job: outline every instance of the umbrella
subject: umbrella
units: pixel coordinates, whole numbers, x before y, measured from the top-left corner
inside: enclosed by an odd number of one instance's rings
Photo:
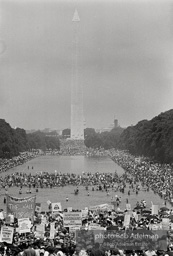
[[[161,216],[168,217],[169,217],[169,214],[166,212],[161,212]]]
[[[133,209],[139,210],[137,209],[143,209],[145,207],[138,205]]]
[[[142,211],[142,214],[145,213],[151,214],[151,210],[146,210],[146,209]]]
[[[158,217],[154,215],[148,214],[150,215],[143,216],[150,220],[151,219],[158,219]]]
[[[170,209],[166,207],[162,207],[161,206],[160,211],[168,211]]]
[[[118,216],[113,220],[124,220],[124,215],[120,215]]]
[[[111,227],[107,227],[107,230],[118,230],[118,226],[109,226]]]

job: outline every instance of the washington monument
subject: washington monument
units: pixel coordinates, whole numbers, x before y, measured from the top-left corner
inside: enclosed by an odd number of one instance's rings
[[[74,30],[73,47],[73,53],[72,62],[73,60],[72,67],[72,75],[71,96],[71,137],[70,135],[71,140],[84,140],[84,126],[83,105],[83,88],[79,79],[78,64],[79,47],[78,46],[78,29],[80,21],[80,19],[77,10],[75,10],[72,21],[73,23]]]

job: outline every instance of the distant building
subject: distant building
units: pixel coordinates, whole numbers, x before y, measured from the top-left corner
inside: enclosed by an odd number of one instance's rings
[[[114,122],[107,127],[103,128],[95,129],[97,133],[108,132],[109,132],[114,128],[115,128],[119,127],[118,120],[116,119],[114,119]]]
[[[118,126],[118,120],[116,119],[114,119],[114,128],[117,128]]]

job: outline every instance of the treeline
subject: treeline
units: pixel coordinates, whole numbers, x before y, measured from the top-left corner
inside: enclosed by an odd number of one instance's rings
[[[86,128],[84,131],[84,142],[87,148],[103,148],[105,149],[118,148],[120,136],[124,129],[120,127],[116,127],[118,128],[113,128],[110,132],[106,131],[105,132],[97,133],[94,128]],[[70,136],[70,130],[69,128],[62,130],[62,137],[65,138],[69,138]]]
[[[142,156],[148,157],[161,163],[173,163],[173,109],[160,114],[149,121],[147,120],[140,121],[134,126],[130,126],[125,129],[118,127],[113,129],[109,132],[96,133],[94,129],[89,128],[85,129],[85,145],[88,147],[97,148],[102,147],[106,149],[111,149],[111,148],[127,150],[132,154],[138,156]]]
[[[159,115],[155,117],[150,121],[144,120],[139,122],[137,125],[126,128],[123,132],[120,137],[119,144],[119,148],[129,150],[130,153],[134,155],[142,155],[153,159],[162,163],[173,163],[173,109]]]
[[[120,127],[116,127],[118,128],[114,128],[109,132],[107,131],[99,133],[96,133],[94,129],[90,128],[86,128],[84,132],[85,138],[85,145],[90,148],[100,148],[109,149],[113,148],[118,149],[120,136],[122,133],[124,129]]]
[[[141,121],[137,123],[137,125],[128,127],[124,129],[120,127],[114,128],[109,132],[96,133],[93,128],[86,128],[84,131],[85,141],[85,145],[90,148],[100,148],[109,149],[113,148],[118,149],[128,150],[131,154],[139,156],[143,156],[151,158],[162,163],[173,163],[173,109],[159,115],[155,117],[150,121],[146,120]],[[35,132],[30,134],[26,134],[25,130],[20,128],[14,129],[3,119],[0,119],[0,158],[10,158],[19,155],[19,152],[28,151],[35,149],[41,149],[44,151],[47,149],[52,149],[52,150],[60,148],[60,142],[58,137],[53,134],[47,135],[40,131]],[[62,137],[70,137],[70,129],[64,129],[63,132]]]
[[[44,150],[49,149],[59,149],[60,147],[60,143],[58,138],[56,137],[50,137],[39,131],[35,132],[31,134],[26,134],[25,130],[20,128],[14,129],[3,119],[0,119],[0,158],[11,158],[11,157],[19,155],[19,152],[29,151],[33,149],[40,149]]]

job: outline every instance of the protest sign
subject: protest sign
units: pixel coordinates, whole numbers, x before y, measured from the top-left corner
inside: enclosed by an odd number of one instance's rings
[[[35,211],[39,213],[41,212],[41,203],[36,203],[35,206]]]
[[[6,226],[2,226],[1,229],[0,238],[0,242],[5,242],[11,244],[12,244],[13,238],[14,228],[12,227]]]
[[[161,230],[162,229],[162,225],[159,223],[155,223],[157,224],[149,224],[149,229],[152,230]]]
[[[126,209],[127,211],[131,211],[131,204],[126,204]]]
[[[72,207],[67,207],[67,210],[68,212],[72,212]]]
[[[3,211],[0,211],[0,219],[3,220],[4,218],[4,216]]]
[[[162,222],[161,223],[163,231],[164,230],[169,230],[170,226],[170,219],[168,218],[162,218]]]
[[[60,202],[56,202],[58,203],[52,203],[52,212],[57,212],[62,211],[62,207]]]
[[[130,214],[125,214],[124,219],[124,227],[128,228],[130,223]]]
[[[80,230],[80,226],[78,225],[72,225],[69,227],[69,231],[72,232],[77,231],[75,230]]]
[[[41,224],[46,225],[47,223],[47,219],[44,215],[41,219]]]
[[[6,216],[5,221],[6,224],[10,224],[14,223],[14,215],[8,214],[10,215]]]
[[[105,228],[100,226],[99,224],[95,223],[90,223],[88,230],[105,230]]]
[[[44,238],[45,229],[45,225],[43,224],[38,225],[36,227],[35,236],[38,238]]]
[[[152,204],[152,215],[158,215],[159,206],[157,205]]]
[[[19,229],[18,229],[20,234],[23,233],[25,233],[30,232],[31,226],[31,220],[30,222],[29,218],[21,218],[23,219],[18,219],[18,223]]]
[[[69,213],[64,212],[63,215],[63,223],[64,227],[68,227],[72,226],[77,225],[81,226],[82,224],[82,213],[80,212],[67,212]]]
[[[50,223],[50,237],[48,238],[53,239],[54,239],[55,233],[55,223],[53,222],[54,223]]]
[[[35,204],[36,196],[32,196],[27,198],[16,198],[9,195],[7,195],[7,215],[11,214],[15,216],[17,218],[33,218],[35,209]]]
[[[88,215],[88,208],[87,210],[85,209],[83,210],[81,210],[82,215],[82,219],[85,219]]]
[[[51,203],[51,201],[49,200],[47,200],[47,204],[50,205]]]

